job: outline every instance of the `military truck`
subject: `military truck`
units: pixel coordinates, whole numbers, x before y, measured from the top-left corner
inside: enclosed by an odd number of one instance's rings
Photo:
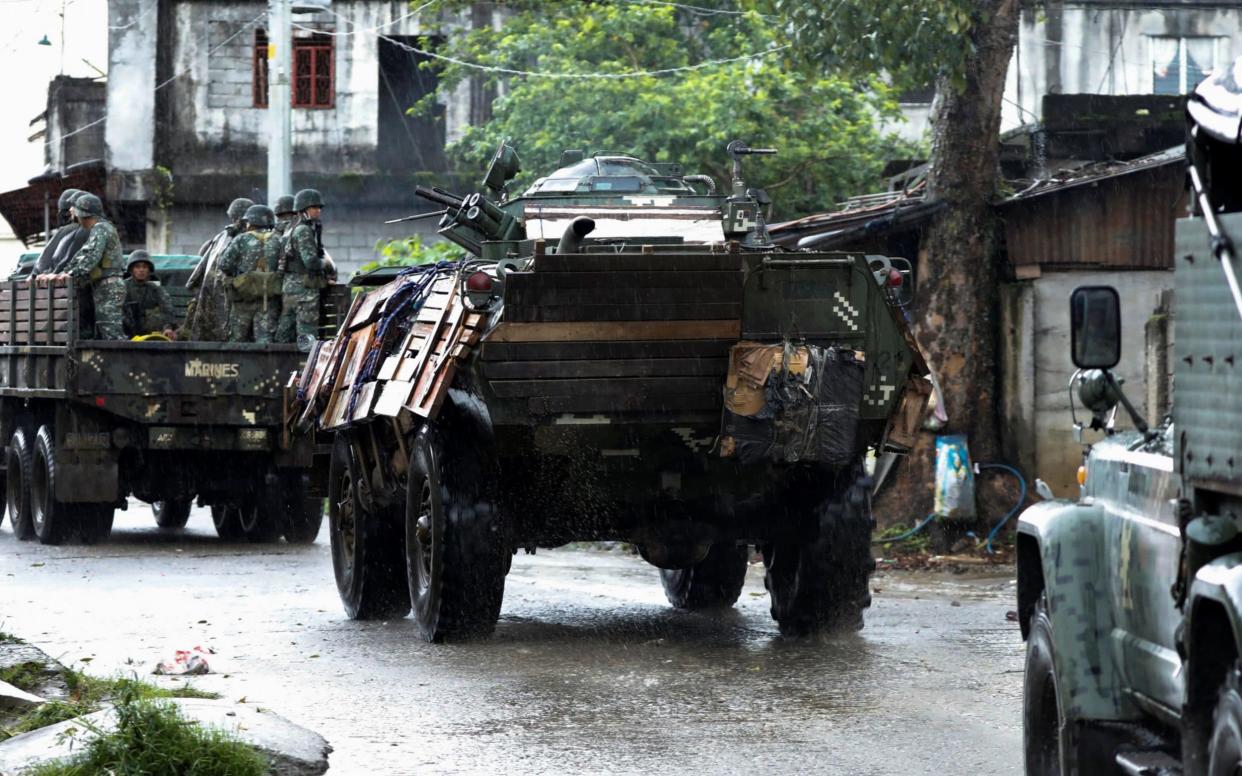
[[[216,532],[226,540],[272,541],[282,536],[294,543],[314,541],[322,521],[322,497],[311,475],[316,450],[312,439],[291,439],[284,431],[287,381],[304,359],[295,346],[191,342],[95,341],[80,332],[77,289],[67,285],[36,287],[26,279],[0,282],[0,439],[5,440],[3,478],[7,510],[16,537],[53,544],[76,538],[90,544],[108,536],[116,508],[125,509],[129,494],[152,504],[159,527],[184,527],[194,500],[211,507]],[[174,279],[169,288],[180,316],[188,299],[176,279],[192,270],[198,258],[154,256],[157,273]],[[339,285],[325,292],[324,333],[330,335],[349,293]]]
[[[1025,761],[1027,774],[1232,774],[1242,772],[1242,534],[1242,377],[1242,307],[1231,235],[1242,235],[1242,205],[1236,178],[1240,117],[1237,84],[1225,82],[1237,68],[1222,68],[1190,99],[1189,169],[1194,215],[1177,222],[1175,260],[1175,367],[1172,417],[1152,429],[1130,404],[1112,370],[1120,356],[1121,327],[1118,294],[1109,287],[1079,287],[1071,298],[1072,360],[1078,369],[1071,384],[1103,439],[1086,448],[1079,498],[1040,502],[1021,514],[1017,544],[1018,614],[1027,647],[1024,694]],[[1112,421],[1119,404],[1133,420],[1134,430],[1116,431]]]
[[[768,196],[742,181],[742,158],[765,151],[734,141],[732,191],[719,193],[714,179],[628,156],[565,152],[561,168],[511,198],[505,187],[521,167],[515,149],[502,144],[479,191],[461,197],[439,189],[417,191],[440,206],[440,233],[469,251],[463,260],[356,277],[363,288],[336,338],[315,348],[299,381],[299,428],[334,438],[328,485],[334,572],[345,610],[353,618],[390,618],[413,610],[420,634],[431,641],[488,634],[496,624],[512,554],[582,540],[630,541],[660,573],[667,598],[677,608],[731,607],[740,594],[752,545],[763,551],[772,614],[785,634],[861,626],[872,569],[870,483],[862,465],[868,449],[907,450],[928,396],[925,365],[906,328],[898,297],[910,265],[878,256],[779,249],[767,239]]]

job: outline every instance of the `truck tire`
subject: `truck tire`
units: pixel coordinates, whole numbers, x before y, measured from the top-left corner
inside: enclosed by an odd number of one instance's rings
[[[1025,775],[1030,776],[1069,776],[1077,773],[1076,762],[1077,745],[1073,738],[1073,726],[1064,724],[1059,685],[1055,667],[1056,662],[1052,625],[1047,612],[1047,601],[1045,595],[1036,604],[1030,623],[1024,674],[1023,719]]]
[[[358,620],[391,619],[403,617],[410,609],[410,598],[404,571],[403,538],[399,519],[382,520],[384,516],[368,513],[360,506],[356,466],[346,435],[338,434],[334,442],[329,467],[329,519],[333,568],[339,594],[348,617]]]
[[[25,430],[19,427],[14,433],[6,452],[6,504],[15,535],[19,540],[29,540],[35,537],[30,491],[30,486],[33,463],[33,447]]]
[[[269,504],[269,499],[261,499],[256,503],[246,503],[238,508],[238,517],[241,534],[251,543],[265,544],[275,542],[281,537],[283,529],[283,506],[276,504]]]
[[[63,543],[74,533],[82,534],[83,523],[92,523],[91,509],[94,505],[71,504],[58,501],[55,497],[57,476],[54,435],[50,426],[44,425],[39,428],[35,440],[30,487],[32,518],[36,534],[41,544],[54,545]],[[91,525],[85,533],[90,533]]]
[[[231,505],[221,504],[211,506],[211,512],[214,527],[219,538],[224,541],[231,542],[241,541],[245,536],[241,528],[240,509]]]
[[[863,613],[870,604],[869,578],[875,567],[870,544],[873,524],[870,503],[871,479],[863,475],[859,466],[839,478],[844,483],[828,501],[816,507],[815,517],[819,524],[818,535],[811,541],[783,541],[764,546],[765,584],[771,598],[771,613],[784,636],[803,636],[822,631],[857,631],[863,628]]]
[[[285,540],[290,544],[314,544],[314,539],[319,537],[319,529],[323,524],[323,498],[308,497],[306,493],[306,482],[300,477],[293,477],[287,481],[282,493],[282,507],[284,514],[283,527]]]
[[[1219,692],[1213,718],[1213,727],[1208,749],[1208,776],[1231,776],[1242,771],[1242,676],[1235,666],[1229,671],[1224,684]]]
[[[104,504],[80,505],[78,514],[79,522],[79,534],[83,544],[95,544],[108,538],[113,526],[115,510],[112,505]]]
[[[445,434],[441,425],[428,423],[417,434],[411,446],[411,465],[407,483],[405,532],[406,562],[409,590],[420,635],[428,642],[483,637],[492,633],[499,618],[505,580],[511,556],[503,535],[498,506],[488,487],[497,481],[477,446],[467,450],[452,450],[450,440],[473,438],[464,434]]]
[[[736,602],[743,586],[748,566],[749,546],[729,543],[714,544],[705,559],[686,569],[660,569],[660,575],[666,597],[671,605],[679,609],[695,610],[732,607]]]
[[[165,529],[177,529],[184,528],[188,521],[192,505],[191,501],[187,499],[177,499],[152,502],[151,506],[158,527]]]

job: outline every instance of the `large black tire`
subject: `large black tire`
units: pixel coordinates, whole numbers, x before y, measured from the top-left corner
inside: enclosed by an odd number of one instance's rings
[[[485,442],[475,436],[445,433],[441,426],[427,423],[413,440],[410,471],[407,480],[405,540],[409,592],[420,634],[428,642],[483,637],[492,633],[498,621],[511,554],[505,537],[497,502],[490,489],[498,479],[486,462]],[[451,446],[458,439],[465,443],[458,450]]]
[[[14,433],[6,452],[6,505],[15,536],[22,540],[29,540],[35,537],[30,491],[30,486],[33,463],[33,447],[25,430],[19,427]]]
[[[1212,733],[1208,748],[1208,776],[1232,776],[1242,772],[1242,678],[1237,667],[1229,671],[1225,682],[1218,694],[1217,704],[1214,712]]]
[[[238,509],[238,520],[242,535],[251,543],[265,544],[275,542],[281,537],[284,525],[283,514],[283,505],[270,499],[261,499],[256,503],[244,503]]]
[[[82,505],[78,513],[78,525],[80,537],[84,544],[95,544],[108,538],[111,532],[113,525],[115,510],[112,505],[98,504]]]
[[[177,529],[184,528],[188,521],[193,503],[188,499],[177,499],[173,500],[157,501],[151,504],[153,513],[158,527],[165,529]]]
[[[815,508],[814,518],[818,524],[818,534],[812,539],[800,542],[787,540],[764,546],[765,582],[771,601],[771,613],[784,636],[803,636],[822,631],[858,631],[864,626],[863,613],[871,604],[869,578],[876,565],[871,552],[872,521],[870,498],[872,480],[856,468],[839,475],[838,484],[829,500]]]
[[[41,544],[54,545],[62,543],[79,528],[79,519],[83,510],[55,500],[57,472],[53,432],[49,426],[45,425],[39,429],[35,440],[30,490],[32,507],[32,516],[35,532]]]
[[[329,524],[334,574],[339,594],[347,614],[352,619],[363,620],[400,618],[410,611],[410,600],[404,567],[404,538],[399,516],[372,514],[361,507],[356,467],[346,435],[338,434],[333,445],[329,469]]]
[[[1031,618],[1027,647],[1024,681],[1023,723],[1025,775],[1030,776],[1061,776],[1075,773],[1072,761],[1076,753],[1076,746],[1072,740],[1072,727],[1064,724],[1060,689],[1056,669],[1056,660],[1051,622],[1047,613],[1046,599],[1041,599],[1036,605]]]
[[[300,477],[293,477],[285,483],[281,493],[282,497],[281,508],[284,514],[283,524],[284,538],[290,544],[313,544],[319,533],[319,529],[323,524],[323,499],[311,497],[306,493],[306,482]]]
[[[660,575],[666,597],[671,605],[677,608],[692,610],[732,607],[737,601],[743,586],[748,566],[749,546],[730,543],[720,543],[714,545],[702,561],[686,569],[660,569]]]
[[[211,506],[211,513],[214,527],[219,538],[224,541],[233,542],[240,541],[246,537],[242,530],[240,518],[240,509],[235,506],[222,504]]]

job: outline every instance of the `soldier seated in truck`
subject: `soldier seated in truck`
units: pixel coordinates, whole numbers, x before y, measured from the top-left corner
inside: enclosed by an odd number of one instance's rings
[[[176,340],[176,315],[169,293],[154,276],[154,265],[148,252],[144,250],[136,250],[131,254],[127,267],[127,276],[125,280],[125,297],[123,309],[123,326],[125,334],[131,337],[147,337],[151,335],[161,335],[170,340]]]

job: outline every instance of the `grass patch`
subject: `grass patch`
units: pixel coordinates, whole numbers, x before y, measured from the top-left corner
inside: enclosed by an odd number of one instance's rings
[[[893,542],[896,538],[908,532],[912,526],[898,525],[892,525],[876,533],[873,538],[873,544],[883,546],[885,550],[893,550],[905,553],[916,553],[930,551],[931,547],[930,526],[925,527],[917,533],[899,542]]]
[[[6,632],[0,631],[0,643],[24,643],[23,640],[13,635]]]
[[[28,661],[0,669],[0,680],[12,685],[24,691],[30,692],[37,689],[44,683],[46,675],[46,667],[43,663],[35,661]]]
[[[106,678],[94,677],[78,671],[68,670],[63,677],[70,692],[69,700],[48,702],[19,717],[10,725],[0,730],[0,742],[16,735],[97,711],[106,703],[117,703],[126,698],[136,701],[153,701],[172,698],[188,698],[219,699],[219,694],[198,689],[190,685],[172,688],[163,688],[132,677],[115,676]],[[34,665],[42,669],[42,664],[21,664]]]
[[[105,773],[129,776],[144,774],[191,774],[195,776],[261,776],[267,772],[267,758],[222,730],[205,728],[186,720],[175,707],[163,700],[142,697],[136,686],[125,686],[116,706],[117,726],[114,732],[94,738],[77,756],[25,771],[31,776],[92,776]]]

